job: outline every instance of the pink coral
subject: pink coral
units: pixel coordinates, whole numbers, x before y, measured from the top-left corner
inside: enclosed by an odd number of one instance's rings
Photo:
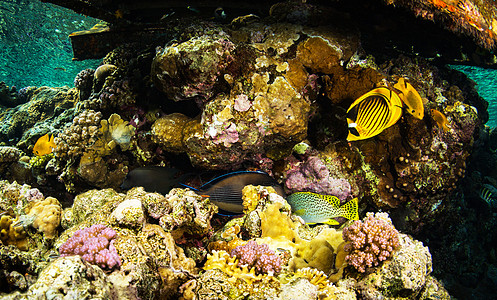
[[[399,246],[398,232],[392,224],[390,219],[386,213],[367,213],[366,218],[361,221],[356,221],[351,225],[343,229],[343,238],[347,243],[344,249],[349,253],[346,257],[346,261],[357,269],[361,273],[365,272],[366,268],[376,266],[381,262],[390,257],[395,248]]]
[[[112,229],[101,224],[97,224],[87,228],[81,229],[75,232],[73,236],[68,239],[65,243],[60,246],[59,250],[60,256],[79,255],[87,262],[98,265],[101,267],[110,269],[121,266],[120,258],[114,246],[114,239],[116,236],[116,232]]]
[[[343,201],[347,199],[351,192],[351,186],[347,179],[331,177],[328,169],[322,160],[317,156],[310,156],[305,162],[299,163],[297,168],[290,170],[287,175],[287,179],[285,182],[286,187],[292,192],[307,191],[318,193],[320,194],[333,195]]]
[[[236,256],[239,260],[239,265],[245,265],[249,267],[255,267],[256,272],[261,273],[276,273],[281,271],[281,265],[282,263],[280,257],[274,253],[274,251],[269,248],[267,244],[263,244],[259,245],[254,241],[249,241],[247,244],[239,246],[232,250],[231,256]]]

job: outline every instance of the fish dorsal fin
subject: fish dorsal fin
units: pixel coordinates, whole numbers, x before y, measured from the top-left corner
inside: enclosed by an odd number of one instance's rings
[[[207,182],[201,186],[198,190],[200,190],[204,191],[208,189],[215,184],[227,178],[237,174],[244,174],[251,173],[266,174],[267,176],[267,173],[260,171],[235,171],[237,172],[232,172],[221,175]]]
[[[340,208],[340,199],[338,197],[330,195],[318,195],[322,197],[334,207],[338,208],[339,206]]]

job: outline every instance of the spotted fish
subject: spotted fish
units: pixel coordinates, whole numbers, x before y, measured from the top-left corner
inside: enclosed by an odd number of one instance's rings
[[[361,96],[353,102],[347,111],[347,119],[349,131],[347,138],[348,141],[353,141],[367,139],[379,134],[385,129],[391,126],[397,122],[401,116],[402,112],[402,102],[396,93],[385,87],[379,87]]]
[[[287,199],[287,201],[290,205],[294,214],[299,216],[308,224],[322,223],[332,225],[339,225],[340,223],[334,219],[338,217],[343,217],[350,220],[359,220],[358,211],[358,199],[355,198],[342,205],[339,198],[329,195],[325,195],[309,192],[298,192],[290,195]]]

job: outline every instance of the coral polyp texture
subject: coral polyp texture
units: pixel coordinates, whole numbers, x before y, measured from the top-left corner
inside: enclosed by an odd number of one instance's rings
[[[399,246],[398,232],[392,224],[390,219],[386,213],[367,213],[367,216],[361,221],[356,221],[351,225],[343,229],[343,238],[347,243],[344,250],[350,253],[345,257],[348,264],[354,266],[359,272],[363,273],[369,268],[377,266],[391,256],[393,251]]]
[[[121,260],[114,246],[114,240],[116,236],[116,232],[112,229],[101,224],[95,224],[90,227],[78,230],[63,244],[59,248],[59,252],[61,256],[78,255],[88,262],[107,269],[112,269],[121,266]]]
[[[254,241],[249,241],[247,244],[238,246],[231,251],[231,256],[237,257],[239,260],[239,265],[243,266],[254,267],[257,273],[269,273],[273,274],[281,271],[281,266],[282,262],[279,256],[265,244],[258,244]]]

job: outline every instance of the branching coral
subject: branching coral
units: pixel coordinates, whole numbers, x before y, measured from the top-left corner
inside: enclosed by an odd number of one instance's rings
[[[54,150],[56,157],[65,158],[73,158],[81,155],[87,148],[91,146],[101,137],[102,133],[98,130],[98,126],[102,117],[102,113],[91,110],[85,110],[78,115],[73,119],[73,123],[54,139],[55,143],[57,146]]]
[[[232,250],[231,255],[237,257],[241,266],[255,267],[256,272],[260,274],[265,273],[271,274],[280,272],[282,263],[280,258],[273,250],[269,249],[268,245],[264,244],[259,245],[254,241],[249,241],[246,245],[238,246]]]
[[[74,80],[74,87],[82,91],[86,92],[90,92],[93,84],[93,81],[95,70],[91,69],[84,69],[77,74]]]
[[[80,255],[87,262],[98,265],[101,267],[110,269],[121,266],[121,260],[114,246],[114,239],[116,236],[116,232],[112,229],[100,224],[96,224],[88,228],[81,229],[75,232],[73,236],[68,239],[65,243],[60,246],[59,251],[61,256]]]
[[[399,245],[398,231],[394,227],[387,213],[378,213],[374,214],[369,211],[363,221],[356,221],[351,225],[343,229],[343,239],[349,243],[345,245],[345,250],[350,253],[346,256],[346,261],[351,265],[355,267],[359,272],[364,273],[368,267],[378,266],[380,262],[388,259]]]

